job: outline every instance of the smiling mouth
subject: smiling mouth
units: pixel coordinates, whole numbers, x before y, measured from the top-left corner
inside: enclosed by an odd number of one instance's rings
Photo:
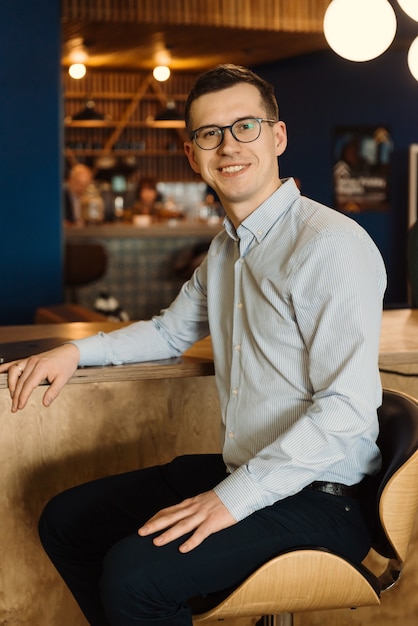
[[[231,174],[237,173],[243,170],[247,166],[243,165],[235,165],[233,166],[228,166],[219,168],[222,173]]]

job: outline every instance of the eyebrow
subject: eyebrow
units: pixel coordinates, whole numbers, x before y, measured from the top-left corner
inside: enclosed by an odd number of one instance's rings
[[[206,124],[197,127],[191,130],[193,131],[190,132],[196,132],[196,131],[204,128],[213,127],[222,128],[233,125],[234,124],[239,121],[247,119],[258,119],[264,116],[249,114],[248,115],[244,115],[237,118],[229,124],[223,125],[214,123]]]

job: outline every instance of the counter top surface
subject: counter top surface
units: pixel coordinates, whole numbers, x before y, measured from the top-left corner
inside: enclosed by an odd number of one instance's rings
[[[192,237],[213,238],[217,233],[223,229],[222,221],[214,224],[209,224],[204,222],[181,220],[167,220],[169,221],[153,223],[149,226],[139,227],[132,224],[118,223],[109,223],[80,227],[73,226],[65,228],[65,235],[67,239],[88,238],[92,237],[97,238],[140,238],[163,237]]]
[[[381,366],[386,365],[409,363],[414,363],[418,364],[418,309],[397,309],[383,311],[382,328],[380,346],[379,363]]]
[[[214,374],[210,337],[196,343],[181,357],[171,359],[116,366],[93,367],[79,368],[68,383],[82,383],[109,382],[125,380],[180,378],[198,376],[209,376]],[[27,341],[29,346],[32,341],[47,339],[51,338],[58,343],[74,339],[82,338],[101,331],[109,332],[125,325],[127,323],[101,322],[74,322],[65,324],[43,324],[27,326],[14,326],[0,327],[0,353],[2,344],[6,344],[18,342],[20,352],[22,348],[22,343]],[[7,387],[7,374],[0,374],[0,389]]]
[[[212,349],[210,338],[208,337],[193,345],[182,357],[171,359],[129,365],[79,368],[70,383],[81,383],[123,380],[131,380],[213,375]],[[379,361],[381,367],[415,363],[418,364],[418,309],[384,310],[383,317]],[[66,324],[52,324],[25,326],[14,326],[0,327],[0,344],[4,344],[50,338],[66,340],[81,338],[102,331],[107,332],[122,327],[125,323],[103,322],[75,322]],[[0,374],[0,388],[7,387],[7,374]]]

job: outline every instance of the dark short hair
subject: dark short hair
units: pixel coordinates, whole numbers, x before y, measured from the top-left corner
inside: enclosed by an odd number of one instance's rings
[[[144,188],[156,189],[157,185],[157,182],[156,178],[149,176],[145,177],[143,177],[139,180],[138,185],[138,191],[142,190]]]
[[[193,129],[190,126],[190,111],[192,103],[201,96],[226,89],[240,83],[245,83],[250,84],[258,89],[268,117],[275,120],[279,120],[279,113],[277,101],[274,92],[273,86],[249,69],[245,67],[232,64],[221,64],[207,71],[198,77],[188,96],[185,107],[185,115],[186,127],[189,132]]]

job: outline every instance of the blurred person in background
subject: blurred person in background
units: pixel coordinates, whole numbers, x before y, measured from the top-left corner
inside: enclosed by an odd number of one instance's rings
[[[88,166],[78,163],[72,167],[69,172],[68,177],[64,185],[64,221],[65,225],[82,225],[83,222],[81,206],[81,198],[93,180],[93,172]]]
[[[160,201],[160,195],[157,189],[157,181],[152,177],[145,177],[140,179],[138,185],[137,200],[134,205],[133,210],[133,215],[149,215],[153,217],[157,214]]]

